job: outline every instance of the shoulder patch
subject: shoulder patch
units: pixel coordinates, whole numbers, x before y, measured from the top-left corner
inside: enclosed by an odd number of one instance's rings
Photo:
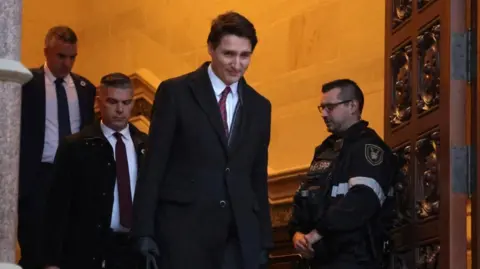
[[[381,164],[383,161],[384,150],[380,147],[376,145],[372,144],[365,144],[365,157],[368,163],[369,163],[373,166],[377,166]]]

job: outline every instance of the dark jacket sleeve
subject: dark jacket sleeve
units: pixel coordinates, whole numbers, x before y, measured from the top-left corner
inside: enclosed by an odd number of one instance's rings
[[[252,184],[258,204],[258,208],[259,212],[261,229],[262,248],[267,249],[273,248],[272,229],[271,224],[270,205],[268,199],[268,174],[267,170],[268,162],[268,149],[270,141],[271,119],[271,104],[267,101],[268,106],[266,110],[266,120],[263,127],[263,133],[262,135],[263,141],[257,152],[253,169],[251,176],[252,178]]]
[[[372,139],[356,143],[353,147],[349,159],[348,169],[349,179],[348,181],[349,189],[346,195],[337,203],[328,209],[325,215],[316,226],[317,231],[321,234],[326,234],[329,232],[345,232],[354,230],[365,226],[368,221],[375,215],[382,205],[387,194],[392,181],[392,156],[390,152],[385,150],[376,140]]]
[[[310,214],[308,210],[307,201],[305,197],[301,197],[302,190],[306,190],[306,186],[305,182],[302,182],[296,192],[293,198],[292,209],[292,213],[289,220],[288,225],[288,230],[291,238],[296,232],[300,232],[306,234],[312,230],[308,228],[312,226],[310,218]],[[310,168],[311,167],[316,156],[322,151],[323,147],[323,143],[315,148],[312,160],[310,164]]]
[[[167,166],[174,137],[176,122],[176,110],[174,100],[172,94],[173,88],[166,85],[166,82],[162,82],[157,90],[152,110],[152,116],[149,133],[148,144],[148,150],[146,154],[145,163],[141,170],[137,183],[134,197],[132,234],[136,237],[154,236],[155,214],[158,201],[158,194]]]
[[[300,196],[302,185],[294,196],[292,207],[292,213],[289,220],[288,225],[288,231],[291,238],[293,238],[293,236],[296,232],[300,232],[305,234],[311,231],[307,230],[308,220],[308,214],[306,206],[306,202]]]
[[[57,150],[54,162],[54,168],[52,183],[50,191],[48,195],[46,208],[45,221],[45,228],[42,243],[43,259],[44,265],[60,266],[60,262],[62,257],[62,246],[68,225],[69,211],[74,189],[73,185],[75,181],[71,172],[75,163],[74,156],[75,153],[71,142],[64,140],[60,144]]]

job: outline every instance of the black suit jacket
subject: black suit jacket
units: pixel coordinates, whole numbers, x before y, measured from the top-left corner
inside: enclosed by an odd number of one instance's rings
[[[37,185],[43,183],[36,180],[35,176],[39,168],[41,161],[43,152],[45,133],[45,97],[45,81],[44,68],[29,69],[33,74],[33,78],[22,87],[21,124],[20,160],[19,179],[20,177],[19,192],[20,198],[25,197],[43,187]],[[85,78],[77,74],[71,73],[74,82],[78,97],[81,120],[81,128],[94,122],[94,106],[96,91],[96,87]]]
[[[98,121],[96,123],[85,128],[78,133],[68,137],[60,144],[55,158],[54,175],[53,183],[48,198],[44,238],[42,246],[42,255],[44,265],[55,265],[61,268],[100,268],[105,257],[106,242],[111,234],[110,228],[116,178],[116,169],[113,149],[103,134]],[[146,150],[147,135],[130,124],[130,132],[137,155],[137,167],[142,167]]]
[[[178,269],[183,268],[219,268],[211,263],[223,253],[229,231],[229,220],[233,217],[241,244],[241,250],[245,268],[258,268],[261,250],[272,247],[271,220],[270,216],[267,189],[267,171],[268,149],[270,137],[271,105],[269,101],[259,94],[242,79],[239,83],[240,121],[232,132],[230,142],[225,136],[218,104],[207,71],[208,63],[204,63],[198,70],[180,77],[167,80],[160,84],[155,98],[149,137],[149,151],[144,172],[138,182],[134,204],[134,219],[133,234],[139,237],[146,236],[155,237],[161,253],[160,268]],[[230,201],[226,206],[219,201]]]

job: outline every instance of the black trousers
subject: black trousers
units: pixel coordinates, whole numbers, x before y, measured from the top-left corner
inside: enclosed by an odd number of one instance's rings
[[[235,237],[228,239],[226,247],[224,253],[223,261],[221,269],[243,269],[243,264],[241,254],[240,245],[238,239]]]
[[[21,258],[18,264],[24,269],[38,269],[42,268],[41,261],[41,251],[44,229],[44,218],[45,214],[47,197],[51,184],[53,176],[53,164],[42,163],[39,170],[36,174],[36,178],[32,179],[30,189],[34,190],[26,196],[21,198],[19,201],[18,212],[18,239],[21,250]]]
[[[92,261],[91,251],[80,252],[70,253],[63,255],[61,264],[59,265],[60,269],[136,269],[144,269],[139,262],[139,254],[133,251],[132,241],[130,237],[127,233],[115,233],[112,231],[108,236],[102,239],[102,242],[97,243],[103,245],[101,255],[96,256],[94,261]]]

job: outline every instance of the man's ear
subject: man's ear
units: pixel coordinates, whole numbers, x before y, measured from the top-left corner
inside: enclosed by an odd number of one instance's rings
[[[101,99],[99,95],[98,94],[95,98],[96,103],[99,105],[101,103]]]
[[[207,48],[208,46],[208,52],[211,57],[212,55],[213,54],[215,49],[214,48],[212,44],[212,43],[209,42]]]
[[[352,100],[350,103],[352,114],[359,113],[359,102],[356,100]]]

